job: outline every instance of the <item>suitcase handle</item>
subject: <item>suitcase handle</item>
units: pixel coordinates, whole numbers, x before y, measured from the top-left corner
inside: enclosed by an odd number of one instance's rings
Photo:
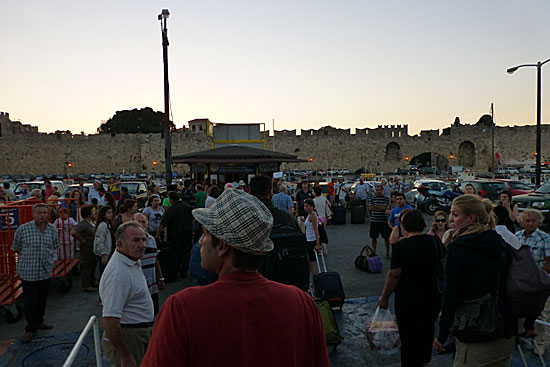
[[[314,249],[315,256],[316,258],[316,262],[318,267],[319,273],[326,272],[327,272],[327,270],[325,260],[323,255],[321,251],[321,253],[319,253]],[[322,260],[324,271],[321,270],[319,259],[319,254]]]

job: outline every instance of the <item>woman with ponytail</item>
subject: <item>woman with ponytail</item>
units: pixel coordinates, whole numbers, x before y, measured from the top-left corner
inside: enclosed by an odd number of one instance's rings
[[[514,346],[514,337],[517,327],[517,320],[515,328],[512,320],[506,318],[501,311],[505,281],[510,261],[509,248],[499,235],[492,229],[495,225],[491,202],[480,200],[477,196],[468,194],[453,199],[449,221],[452,232],[452,242],[447,248],[445,266],[445,277],[439,334],[434,342],[434,349],[442,352],[455,318],[455,314],[460,314],[461,302],[474,301],[490,294],[495,302],[499,317],[497,323],[498,335],[493,340],[474,343],[470,340],[460,340],[455,324],[456,348],[454,366],[510,366],[510,361]]]

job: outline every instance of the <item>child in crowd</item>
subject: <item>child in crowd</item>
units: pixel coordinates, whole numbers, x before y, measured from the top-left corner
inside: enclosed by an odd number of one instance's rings
[[[54,225],[58,232],[59,243],[58,258],[56,255],[56,259],[63,260],[71,260],[75,258],[74,238],[70,235],[72,228],[78,224],[74,219],[69,216],[69,212],[67,208],[63,207],[64,208],[59,209],[59,215],[61,216],[54,221]]]

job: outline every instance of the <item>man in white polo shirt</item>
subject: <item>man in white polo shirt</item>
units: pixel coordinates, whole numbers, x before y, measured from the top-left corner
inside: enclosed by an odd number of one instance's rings
[[[139,366],[147,349],[152,330],[154,315],[153,305],[139,259],[145,254],[147,235],[139,223],[131,221],[119,226],[116,233],[116,242],[117,248],[109,262],[101,278],[99,291],[103,306],[103,326],[105,331],[102,344],[103,351],[113,366]]]

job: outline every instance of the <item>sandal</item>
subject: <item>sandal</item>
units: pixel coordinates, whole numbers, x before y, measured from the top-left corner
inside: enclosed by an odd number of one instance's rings
[[[535,330],[525,330],[524,332],[518,335],[519,338],[530,339],[534,338],[538,335],[537,334]]]

